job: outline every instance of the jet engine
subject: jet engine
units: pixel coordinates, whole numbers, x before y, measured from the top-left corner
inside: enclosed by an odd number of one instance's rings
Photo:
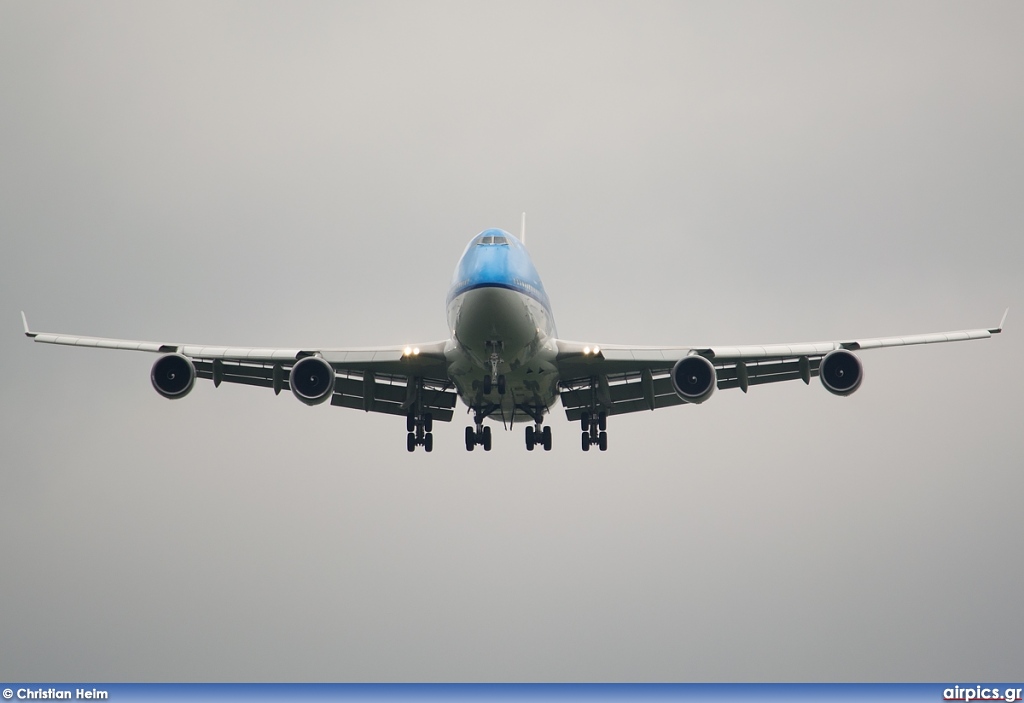
[[[848,350],[839,349],[831,352],[824,356],[820,363],[819,372],[821,383],[829,392],[841,396],[850,395],[858,389],[863,379],[863,369],[859,358]]]
[[[711,396],[716,387],[717,377],[713,364],[703,356],[691,355],[683,358],[676,362],[671,373],[671,379],[674,390],[685,402],[697,404],[702,403]]]
[[[289,379],[291,389],[296,398],[310,406],[320,404],[330,399],[333,393],[335,382],[335,371],[323,358],[310,356],[299,360],[291,369]]]
[[[192,390],[196,377],[196,372],[193,364],[190,359],[179,354],[168,354],[159,358],[154,364],[151,371],[151,381],[154,388],[161,396],[170,399],[182,398]]]

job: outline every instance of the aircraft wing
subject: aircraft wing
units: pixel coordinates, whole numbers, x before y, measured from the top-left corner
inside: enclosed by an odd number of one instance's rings
[[[366,348],[326,348],[310,349],[290,348],[234,347],[105,338],[30,331],[26,316],[22,313],[25,334],[36,342],[69,346],[140,351],[162,354],[177,354],[188,358],[194,366],[197,378],[211,379],[217,387],[223,382],[268,387],[275,391],[290,390],[289,372],[298,361],[307,357],[320,357],[334,369],[336,377],[331,405],[404,416],[416,398],[417,389],[413,379],[422,381],[421,402],[436,421],[451,421],[457,398],[453,384],[449,381],[444,353],[446,342]]]
[[[702,356],[714,366],[719,390],[738,388],[746,392],[749,386],[800,379],[809,384],[811,377],[818,376],[821,360],[830,352],[841,349],[851,351],[889,347],[982,339],[1001,332],[1006,318],[1005,311],[998,327],[904,336],[804,343],[738,346],[712,346],[636,347],[616,345],[591,345],[561,340],[557,341],[562,402],[569,420],[579,420],[581,413],[596,405],[610,415],[675,406],[686,402],[676,393],[671,380],[672,367],[682,358],[692,355]]]

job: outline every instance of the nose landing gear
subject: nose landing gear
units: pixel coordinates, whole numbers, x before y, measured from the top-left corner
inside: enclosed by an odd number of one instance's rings
[[[484,377],[482,388],[484,395],[489,395],[496,386],[499,395],[504,395],[506,391],[506,383],[505,376],[502,374],[492,375],[494,374]]]
[[[503,347],[502,341],[489,341],[486,346],[490,351],[488,362],[490,367],[490,374],[484,378],[483,385],[483,393],[488,396],[496,385],[499,395],[505,395],[506,389],[506,382],[504,374],[498,374],[498,368],[502,361],[500,354]]]

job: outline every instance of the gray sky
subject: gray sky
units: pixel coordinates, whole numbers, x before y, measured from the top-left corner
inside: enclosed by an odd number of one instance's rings
[[[1024,353],[1024,3],[692,3],[6,3],[0,4],[0,503],[0,680],[1020,680],[1024,641],[1024,458],[1019,361]],[[463,449],[464,416],[435,430],[435,452],[407,454],[401,419],[302,403],[261,389],[200,384],[186,400],[168,403],[149,387],[151,355],[35,346],[21,336],[20,308],[40,331],[236,345],[327,346],[404,343],[445,337],[443,294],[466,240],[488,226],[517,230],[520,211],[529,212],[528,242],[566,338],[637,344],[766,343],[923,332],[994,325],[1009,304],[1008,332],[987,342],[864,352],[865,385],[846,400],[798,383],[717,393],[707,404],[612,419],[608,453],[581,453],[576,429],[556,407],[553,452],[526,454],[521,431],[497,434],[491,454]]]

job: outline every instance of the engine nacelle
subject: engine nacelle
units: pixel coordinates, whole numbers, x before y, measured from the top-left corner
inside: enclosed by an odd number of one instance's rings
[[[323,358],[310,356],[299,360],[291,369],[289,377],[289,382],[293,395],[302,402],[308,405],[318,405],[330,399],[333,393],[335,382],[335,371]]]
[[[702,403],[710,397],[715,389],[717,381],[717,375],[713,364],[703,356],[691,355],[678,360],[673,367],[671,374],[671,382],[676,393],[686,402],[697,404]]]
[[[196,377],[195,367],[190,359],[180,354],[168,354],[159,358],[154,364],[151,371],[151,381],[154,388],[161,396],[170,399],[182,398],[192,390]]]
[[[858,389],[863,379],[863,368],[858,357],[849,351],[842,349],[837,349],[824,356],[820,363],[819,374],[822,385],[831,393],[841,396],[850,395]]]

